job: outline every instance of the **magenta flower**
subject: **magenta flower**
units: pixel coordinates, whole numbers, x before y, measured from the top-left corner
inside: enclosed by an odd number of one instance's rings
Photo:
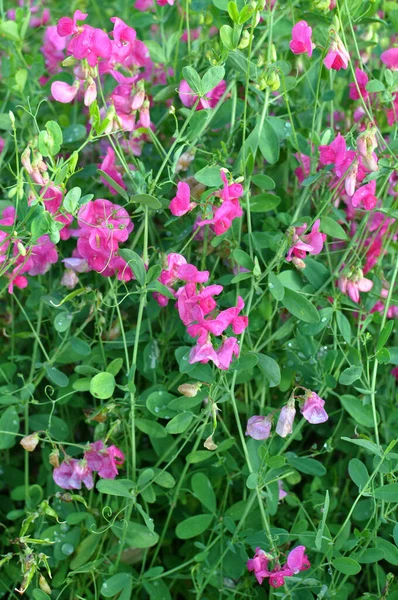
[[[257,416],[253,416],[248,419],[246,430],[245,434],[256,440],[264,440],[269,438],[271,431],[272,417]]]
[[[328,421],[328,415],[324,408],[325,401],[318,396],[315,392],[311,392],[306,394],[304,398],[305,400],[300,410],[300,411],[303,416],[309,423],[314,424],[319,424]]]
[[[226,81],[222,80],[217,86],[205,94],[205,97],[200,99],[196,108],[196,110],[200,110],[214,108],[218,103],[226,90]],[[179,87],[179,94],[181,102],[186,106],[190,108],[196,103],[198,97],[185,80],[182,80]]]
[[[355,82],[350,83],[349,86],[350,90],[349,95],[350,99],[357,100],[361,98],[361,95],[364,100],[367,100],[369,96],[369,92],[366,90],[366,86],[369,80],[367,74],[363,71],[360,68],[356,67],[355,72],[355,78],[358,85],[359,93]]]
[[[310,233],[306,235],[300,235],[306,230],[307,226],[305,225],[294,229],[292,240],[293,244],[289,249],[286,258],[289,263],[295,257],[299,259],[304,259],[308,253],[312,255],[317,255],[323,250],[323,244],[326,239],[326,234],[319,233],[320,221],[318,218],[314,223],[314,224]]]
[[[398,71],[398,47],[394,47],[382,53],[380,57],[383,63],[390,69],[394,71]]]
[[[169,208],[171,212],[174,216],[181,216],[185,214],[195,208],[197,204],[190,201],[190,189],[188,184],[184,182],[179,182],[177,188],[177,192],[176,196],[172,199],[170,203]]]
[[[342,164],[346,157],[346,142],[343,136],[339,132],[335,139],[328,145],[323,145],[319,146],[320,157],[319,158],[321,165],[327,165],[331,164],[338,165]]]
[[[175,0],[157,0],[157,4],[161,6],[166,6],[167,4],[171,6],[173,6]]]
[[[356,208],[362,204],[365,210],[373,210],[377,204],[378,200],[375,195],[376,189],[376,182],[377,181],[373,180],[368,183],[358,188],[352,197],[351,200],[352,205]]]
[[[305,553],[305,546],[297,546],[287,555],[286,563],[282,568],[278,561],[273,569],[269,571],[269,565],[272,557],[259,548],[256,548],[256,553],[253,559],[249,559],[247,563],[247,567],[250,572],[254,572],[260,586],[265,578],[269,578],[270,587],[279,588],[285,584],[285,577],[290,577],[302,571],[310,568],[310,563],[308,558]]]
[[[289,46],[292,52],[296,54],[302,54],[307,53],[310,58],[316,45],[312,43],[311,37],[312,33],[312,29],[304,19],[295,24],[292,30],[292,39],[290,42]]]
[[[334,37],[331,42],[329,47],[328,52],[324,60],[324,64],[326,68],[330,70],[332,69],[334,70],[347,69],[350,58],[350,56],[343,43],[339,36],[334,33]]]
[[[84,13],[83,14],[80,10],[76,10],[74,14],[73,19],[69,17],[62,17],[58,22],[57,27],[57,31],[59,36],[64,37],[77,33],[79,29],[77,25],[77,21],[83,21],[87,18],[88,14]]]
[[[341,276],[338,280],[338,287],[342,293],[348,295],[351,300],[356,303],[359,303],[360,299],[360,295],[359,292],[367,292],[371,290],[373,286],[373,282],[368,279],[363,277],[363,273],[361,269],[357,269],[350,273],[349,277],[345,276]]]
[[[266,553],[261,549],[257,546],[255,556],[247,561],[247,568],[249,572],[254,572],[256,578],[259,584],[262,585],[264,579],[270,576],[271,572],[268,570],[268,566],[270,559],[270,555]]]
[[[70,457],[66,457],[59,467],[54,468],[53,475],[54,482],[60,487],[67,490],[80,489],[83,482],[87,489],[92,489],[94,485],[92,471],[85,460],[78,460]]]
[[[90,444],[89,449],[84,452],[84,457],[87,462],[87,464],[92,471],[96,471],[101,478],[108,479],[114,479],[118,473],[117,467],[123,465],[125,458],[123,452],[114,445],[107,447],[106,448],[102,441],[98,441]]]
[[[284,438],[293,431],[293,425],[295,417],[296,411],[294,404],[294,399],[291,399],[281,410],[275,430],[277,434]]]
[[[238,358],[240,350],[238,342],[235,337],[230,337],[225,339],[220,347],[216,350],[217,356],[217,361],[216,366],[222,370],[228,370],[232,361],[234,356]]]

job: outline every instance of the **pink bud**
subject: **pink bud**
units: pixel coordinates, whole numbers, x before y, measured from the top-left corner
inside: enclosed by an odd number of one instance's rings
[[[133,110],[137,110],[141,109],[145,99],[145,92],[141,90],[142,91],[139,91],[135,94],[134,95],[132,99],[131,108]]]
[[[283,438],[292,433],[293,428],[293,424],[296,412],[296,410],[294,406],[294,402],[290,402],[283,407],[280,413],[276,428],[276,433]]]
[[[96,99],[97,97],[97,90],[96,86],[95,81],[91,79],[91,81],[85,91],[84,96],[84,102],[85,106],[89,107]]]

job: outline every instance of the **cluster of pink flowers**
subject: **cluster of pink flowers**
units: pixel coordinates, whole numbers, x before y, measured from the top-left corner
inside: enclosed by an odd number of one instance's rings
[[[84,260],[90,269],[109,277],[116,274],[119,280],[126,282],[134,277],[131,269],[119,254],[119,244],[125,242],[133,229],[133,224],[126,210],[122,207],[104,199],[99,199],[85,203],[78,211],[78,223],[79,227],[78,234],[77,251],[78,255],[74,257],[80,261],[75,265],[79,267]]]
[[[220,206],[206,203],[205,212],[212,214],[212,217],[203,219],[197,218],[194,227],[197,228],[202,226],[209,225],[212,232],[216,235],[220,235],[226,232],[231,226],[234,219],[242,216],[243,212],[240,204],[239,199],[244,193],[243,186],[239,183],[233,182],[229,183],[225,171],[221,169],[220,173],[224,184],[222,190],[211,195],[211,197],[218,198],[222,201]],[[177,187],[177,194],[170,202],[169,208],[174,216],[181,216],[191,211],[197,206],[197,202],[192,202],[189,185],[184,182],[180,182]]]
[[[60,487],[67,490],[76,489],[81,489],[83,482],[87,489],[92,489],[94,485],[93,476],[93,472],[97,472],[99,477],[106,479],[114,479],[118,473],[118,467],[122,466],[124,462],[124,454],[120,449],[113,445],[106,447],[102,441],[98,441],[89,445],[85,451],[83,459],[76,459],[69,456],[66,456],[63,462],[53,470],[53,478],[55,483]]]
[[[50,269],[51,265],[58,261],[58,254],[56,248],[47,235],[42,236],[36,240],[36,242],[30,246],[25,247],[20,241],[4,231],[0,231],[0,262],[2,273],[8,278],[9,282],[8,289],[9,293],[13,293],[14,287],[22,289],[28,285],[28,281],[26,275],[34,276],[45,273]],[[4,209],[0,221],[0,225],[9,226],[13,226],[15,222],[15,208],[10,206]]]
[[[257,547],[254,558],[248,560],[247,565],[248,571],[254,573],[259,585],[262,585],[264,579],[269,578],[270,587],[279,588],[285,584],[285,577],[290,577],[304,570],[308,570],[311,566],[308,558],[305,552],[305,546],[296,546],[287,556],[285,565],[281,566],[279,560],[274,560],[272,556],[261,549]],[[269,565],[272,560],[275,566],[270,570]]]
[[[295,403],[297,398],[299,401],[301,415],[311,424],[319,424],[328,421],[328,415],[324,407],[325,401],[314,392],[305,388],[301,388],[305,390],[304,396],[296,396],[293,392],[287,404],[281,409],[275,431],[280,437],[285,437],[293,431],[293,425],[296,413]],[[246,435],[256,440],[264,440],[270,438],[273,418],[272,413],[267,416],[256,415],[249,418],[246,429]]]
[[[330,41],[327,53],[323,63],[328,70],[334,70],[347,69],[350,58],[349,54],[342,41],[336,32],[331,29],[330,36]],[[310,58],[316,45],[312,42],[312,29],[304,19],[295,24],[292,30],[292,39],[289,45],[292,52],[298,55],[307,53]]]
[[[236,306],[220,311],[216,311],[217,304],[214,298],[223,291],[223,286],[219,285],[202,286],[208,281],[209,271],[199,271],[194,265],[188,264],[185,258],[181,255],[173,253],[167,256],[167,269],[163,270],[159,278],[159,282],[166,286],[175,296],[177,300],[176,304],[181,320],[187,328],[187,333],[192,337],[197,339],[197,343],[190,353],[189,363],[193,364],[197,362],[204,363],[211,361],[219,368],[223,370],[228,369],[234,356],[239,356],[239,345],[236,337],[224,337],[224,332],[230,327],[235,335],[242,334],[248,324],[248,317],[240,314],[245,305],[242,297],[238,297]],[[161,306],[166,306],[169,299],[159,293],[154,293],[155,298]],[[222,340],[218,347],[214,348],[211,336],[217,337],[222,336]],[[174,291],[173,287],[175,284],[179,285],[180,281],[186,283]]]
[[[306,224],[300,227],[294,228],[289,233],[291,237],[291,245],[287,253],[286,258],[288,262],[292,261],[298,269],[304,269],[305,265],[304,260],[307,254],[316,255],[322,251],[324,243],[326,239],[326,234],[324,234],[319,231],[320,225],[320,221],[319,219],[314,222],[311,232],[305,235],[303,235],[307,228]]]

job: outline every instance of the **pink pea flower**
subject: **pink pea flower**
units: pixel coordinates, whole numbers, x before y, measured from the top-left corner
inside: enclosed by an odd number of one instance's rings
[[[342,164],[346,157],[346,142],[343,136],[339,132],[335,139],[328,145],[323,145],[319,146],[320,157],[319,158],[321,165],[327,165],[331,164],[338,165]]]
[[[205,364],[211,361],[218,367],[218,357],[216,352],[209,338],[205,343],[200,345],[198,344],[192,348],[189,358],[189,363],[194,364],[198,362]]]
[[[298,228],[294,228],[294,231],[292,239],[293,245],[289,248],[286,259],[289,263],[295,257],[299,259],[304,259],[308,253],[312,255],[317,255],[323,250],[323,244],[326,239],[326,234],[324,234],[319,232],[320,225],[320,221],[318,218],[314,224],[310,233],[306,235],[300,235],[307,229],[306,225]]]
[[[69,103],[73,101],[76,96],[80,86],[80,81],[76,80],[73,85],[70,85],[65,82],[60,81],[56,81],[52,83],[51,88],[51,93],[54,99],[59,102],[64,103]]]
[[[200,100],[195,110],[200,110],[214,108],[218,103],[226,90],[226,81],[222,80],[217,86],[205,94],[205,97]],[[190,108],[196,103],[198,97],[185,80],[182,80],[179,87],[179,94],[181,102],[186,106]]]
[[[272,417],[257,416],[253,416],[248,419],[246,430],[246,435],[256,440],[264,440],[269,438],[271,431]]]
[[[222,370],[228,370],[232,361],[234,356],[238,358],[240,350],[237,339],[233,337],[230,337],[225,339],[220,347],[216,350],[218,362],[217,366]]]
[[[382,53],[380,57],[383,63],[390,69],[394,71],[398,71],[398,47],[394,47]]]
[[[62,285],[71,290],[75,288],[79,281],[78,276],[77,276],[75,271],[71,269],[65,269],[65,270],[60,281],[61,285]]]
[[[28,275],[34,276],[40,274],[44,274],[50,270],[51,265],[56,263],[58,260],[58,254],[55,245],[50,240],[48,236],[44,235],[39,238],[31,248],[31,252],[30,257],[32,261],[32,265],[28,271]]]
[[[373,210],[376,205],[378,200],[375,195],[376,189],[376,182],[377,181],[373,180],[368,183],[358,188],[352,197],[351,200],[352,205],[356,208],[362,204],[365,210]]]
[[[367,100],[369,96],[369,92],[366,90],[366,86],[369,80],[367,74],[363,71],[360,68],[356,67],[355,72],[355,78],[358,85],[359,91],[358,90],[355,81],[349,84],[350,91],[349,93],[349,97],[354,100],[358,100],[362,97],[365,100]]]
[[[118,185],[124,189],[128,189],[124,182],[121,173],[122,169],[116,165],[116,159],[115,152],[111,146],[108,146],[106,154],[103,158],[102,162],[100,163],[99,168],[115,181]],[[101,176],[101,182],[107,187],[108,187],[112,195],[117,195],[118,191],[112,187],[112,186],[105,178]]]
[[[56,26],[50,26],[46,28],[43,39],[43,43],[41,50],[45,59],[45,62],[48,73],[53,74],[60,72],[62,69],[61,64],[65,57],[65,51],[67,43],[67,40],[59,35]]]
[[[99,476],[105,479],[114,479],[118,473],[117,467],[123,465],[125,458],[123,452],[114,445],[106,447],[102,441],[98,441],[90,444],[89,449],[85,451],[84,456],[90,469],[97,472]]]
[[[143,11],[143,12],[148,10],[148,9],[152,8],[154,0],[136,0],[134,7],[136,10]]]
[[[356,303],[359,303],[360,299],[360,295],[359,292],[368,292],[372,289],[373,285],[372,281],[368,279],[363,277],[362,270],[356,268],[355,272],[351,273],[349,277],[345,276],[341,276],[338,280],[338,287],[342,293],[348,295],[351,300]]]
[[[74,14],[73,19],[69,17],[63,17],[59,19],[57,26],[57,31],[59,36],[64,37],[77,33],[79,29],[77,25],[77,21],[81,21],[87,18],[88,14],[83,13],[79,10],[76,10]]]
[[[278,483],[278,489],[279,493],[278,496],[278,500],[281,500],[288,495],[283,486],[283,481],[279,479],[277,483]]]
[[[177,192],[176,196],[172,199],[170,203],[169,208],[171,212],[174,216],[182,216],[196,207],[197,203],[190,201],[190,190],[189,185],[185,182],[179,182],[177,188]]]
[[[201,27],[197,27],[199,28],[190,29],[190,39],[193,40],[199,39],[201,31]],[[181,36],[181,41],[185,43],[189,42],[188,41],[188,32],[186,29]]]
[[[92,471],[85,460],[78,460],[67,456],[59,467],[54,468],[53,475],[54,482],[60,487],[67,490],[80,489],[83,482],[87,489],[92,489],[94,485]]]
[[[257,546],[255,556],[247,561],[247,568],[249,572],[254,572],[256,579],[261,586],[264,580],[264,579],[270,576],[271,572],[268,568],[269,562],[272,557]]]
[[[173,6],[175,0],[157,0],[157,4],[161,6],[166,6],[167,4],[171,6]]]
[[[347,69],[350,58],[350,56],[342,41],[338,35],[334,33],[334,37],[331,42],[329,47],[328,52],[324,60],[325,67],[329,70],[333,69],[334,70]]]
[[[311,37],[312,33],[312,29],[306,21],[302,20],[295,24],[292,30],[292,39],[289,45],[292,52],[296,54],[302,54],[307,53],[310,58],[316,45],[312,43]]]
[[[300,409],[300,411],[303,416],[309,423],[314,424],[319,424],[328,421],[328,415],[324,408],[325,401],[318,396],[315,392],[311,392],[306,394],[304,403]]]
[[[310,175],[311,167],[311,161],[310,157],[301,153],[295,153],[295,157],[299,163],[299,166],[295,170],[295,174],[300,184]]]
[[[290,400],[281,410],[275,430],[277,434],[284,438],[293,431],[293,424],[296,412],[294,404],[294,400]]]

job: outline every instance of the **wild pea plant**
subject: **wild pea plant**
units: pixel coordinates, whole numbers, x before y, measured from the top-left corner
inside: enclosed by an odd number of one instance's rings
[[[398,79],[398,5],[389,0],[252,0],[179,0],[48,3],[22,1],[0,6],[1,90],[1,235],[0,494],[0,597],[42,600],[275,598],[300,600],[365,598],[398,600],[398,554],[397,408],[398,346],[393,336],[397,313]]]

